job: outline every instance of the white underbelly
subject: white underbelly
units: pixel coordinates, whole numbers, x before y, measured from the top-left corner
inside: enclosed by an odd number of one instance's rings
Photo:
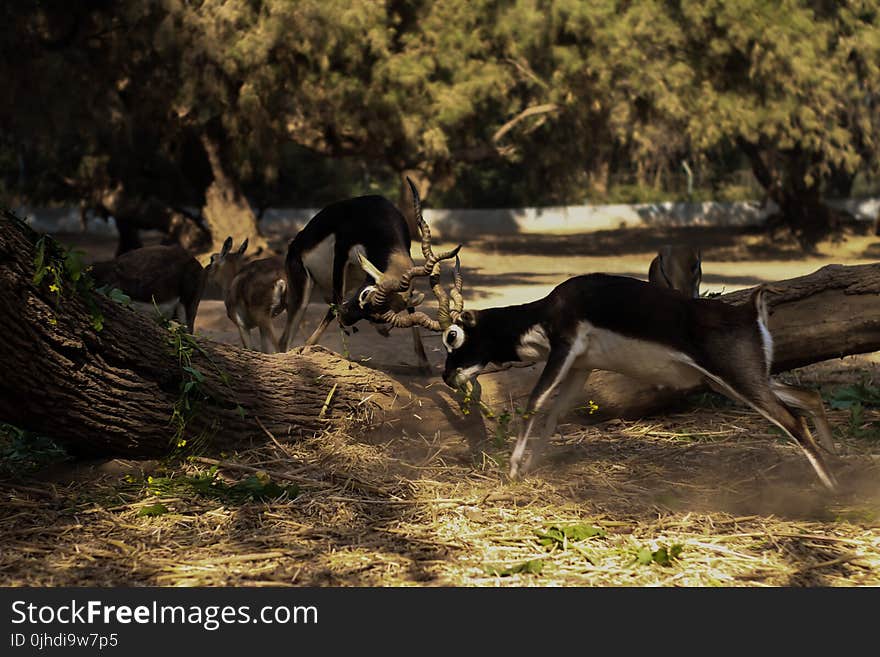
[[[319,292],[327,303],[332,303],[333,295],[333,281],[334,261],[336,249],[336,240],[335,235],[330,235],[309,251],[304,253],[302,257],[303,264]],[[349,251],[346,264],[342,269],[344,278],[343,285],[343,298],[347,297],[351,291],[360,287],[364,279],[365,275],[359,264],[357,253],[366,254],[363,246],[358,244],[351,247]]]
[[[336,240],[335,235],[330,235],[310,250],[302,254],[302,262],[310,277],[319,291],[326,298],[332,298],[333,264]]]
[[[613,371],[654,384],[676,388],[690,387],[699,384],[704,376],[690,363],[694,362],[687,355],[659,344],[626,337],[609,330],[598,328],[588,324],[584,327],[586,348],[584,352],[578,359],[579,365],[592,368]]]

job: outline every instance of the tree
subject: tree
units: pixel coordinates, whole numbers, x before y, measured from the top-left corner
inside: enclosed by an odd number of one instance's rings
[[[880,172],[876,137],[880,128],[880,9],[875,3],[858,1],[836,3],[803,1],[768,3],[757,0],[736,4],[715,0],[711,2],[681,2],[680,22],[695,79],[683,101],[691,110],[684,125],[695,149],[706,152],[733,141],[748,158],[756,178],[779,208],[784,222],[794,229],[807,246],[828,232],[835,221],[831,211],[822,201],[826,193],[840,187],[848,188],[857,170]]]
[[[45,1],[23,8],[4,6],[9,32],[4,78],[11,81],[10,103],[4,106],[0,116],[25,158],[49,163],[49,196],[79,195],[86,205],[116,218],[122,237],[120,251],[138,246],[137,229],[146,228],[169,229],[190,218],[177,206],[195,203],[205,205],[204,221],[212,230],[214,240],[222,241],[230,231],[237,238],[248,236],[257,247],[264,245],[249,207],[243,203],[237,176],[228,176],[223,127],[216,117],[225,99],[220,93],[202,96],[198,121],[190,116],[178,93],[185,80],[198,77],[199,71],[185,67],[179,52],[197,47],[186,31],[172,29],[175,17],[183,8],[178,3],[115,3],[93,0],[71,7],[66,3]]]
[[[601,198],[617,178],[633,174],[638,185],[659,191],[686,160],[703,179],[720,179],[745,161],[807,246],[835,220],[823,203],[825,195],[847,193],[857,172],[879,173],[880,24],[876,3],[861,0],[833,3],[811,0],[677,1],[477,0],[350,2],[343,0],[212,0],[152,3],[88,0],[74,4],[40,0],[25,6],[8,3],[0,9],[0,66],[11,102],[0,108],[0,159],[5,185],[27,196],[64,200],[76,194],[130,226],[174,224],[174,213],[210,230],[216,243],[228,234],[260,244],[256,220],[245,199],[258,197],[258,204],[296,201],[289,188],[309,192],[319,168],[323,187],[334,193],[374,190],[397,196],[404,212],[411,208],[403,178],[413,177],[424,197],[431,188],[461,202],[544,204]],[[202,216],[187,217],[181,208],[203,206]],[[100,203],[112,193],[122,200],[116,208]]]

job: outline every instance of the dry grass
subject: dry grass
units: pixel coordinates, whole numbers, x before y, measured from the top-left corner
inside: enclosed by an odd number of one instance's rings
[[[0,481],[0,585],[209,585],[453,585],[816,586],[880,585],[880,443],[846,437],[848,411],[832,411],[831,420],[841,431],[843,455],[834,465],[845,491],[832,498],[820,488],[804,459],[751,412],[727,405],[649,421],[606,423],[598,426],[564,425],[547,466],[525,481],[510,483],[503,477],[508,446],[488,445],[476,456],[461,437],[439,429],[433,436],[386,426],[367,440],[336,434],[291,445],[268,440],[261,448],[219,456],[218,476],[233,483],[261,470],[280,485],[296,481],[301,494],[268,502],[229,502],[170,485],[161,494],[145,480],[206,473],[214,461],[202,459],[176,465],[127,462],[67,467],[29,479]],[[550,527],[578,524],[600,527],[605,535],[544,547],[535,533]],[[636,554],[681,545],[681,554],[668,565],[639,563]],[[530,561],[540,564],[540,573],[498,574]],[[169,511],[154,517],[141,515],[142,509],[160,503]],[[866,412],[865,422],[878,422],[880,412]]]

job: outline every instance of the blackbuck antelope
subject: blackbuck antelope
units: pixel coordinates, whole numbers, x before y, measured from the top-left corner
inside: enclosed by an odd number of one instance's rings
[[[219,282],[222,289],[227,315],[238,329],[242,345],[249,349],[257,349],[251,335],[252,328],[259,328],[261,350],[265,353],[274,353],[279,350],[279,343],[273,327],[273,319],[286,308],[287,284],[283,257],[273,257],[247,262],[244,257],[249,242],[246,238],[237,250],[232,251],[233,242],[232,237],[227,237],[220,252],[212,255],[210,263],[212,274]]]
[[[152,315],[157,308],[164,317],[176,320],[187,327],[188,333],[193,334],[196,316],[209,270],[204,268],[191,254],[178,245],[157,245],[144,247],[127,252],[110,261],[93,263],[89,271],[99,286],[105,285],[119,289],[131,298],[133,307]]]
[[[702,276],[701,265],[701,253],[699,249],[690,246],[672,245],[667,245],[660,248],[657,256],[652,260],[649,270],[649,281],[658,285],[676,290],[688,296],[696,298],[701,294],[699,290]]]
[[[749,405],[798,443],[824,485],[833,490],[836,484],[805,421],[811,415],[823,447],[833,453],[833,441],[820,396],[816,392],[776,382],[770,378],[773,349],[763,288],[758,288],[745,305],[733,306],[717,300],[688,298],[676,292],[632,278],[599,274],[582,275],[565,281],[543,299],[522,305],[462,312],[460,275],[456,274],[457,301],[451,311],[445,293],[440,296],[443,342],[448,352],[443,378],[451,388],[464,389],[489,365],[500,366],[522,362],[547,362],[528,400],[525,421],[511,458],[510,477],[517,477],[536,464],[561,415],[583,392],[584,385],[592,369],[613,371],[662,386],[685,388],[705,382],[722,394]],[[544,412],[553,393],[558,393],[547,414],[543,430],[530,446],[537,414]]]
[[[458,248],[438,256],[432,252],[430,231],[421,214],[419,197],[414,185],[409,181],[421,236],[425,264],[416,267],[410,255],[411,240],[405,218],[395,205],[382,196],[363,196],[331,204],[315,215],[289,245],[286,261],[287,287],[287,323],[281,339],[281,348],[289,351],[315,286],[319,289],[330,306],[321,323],[306,341],[306,345],[315,345],[335,315],[343,326],[350,326],[363,319],[382,325],[383,329],[412,327],[414,346],[420,368],[428,372],[429,365],[418,329],[419,325],[434,331],[440,331],[437,321],[414,309],[424,300],[424,294],[413,292],[412,279],[417,276],[430,276],[439,261],[456,256]]]

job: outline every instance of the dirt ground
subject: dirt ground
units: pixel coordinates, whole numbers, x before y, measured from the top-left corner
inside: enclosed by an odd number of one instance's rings
[[[408,330],[384,338],[364,323],[349,337],[331,325],[320,344],[393,376],[414,395],[397,422],[380,424],[366,435],[332,434],[297,443],[243,437],[241,452],[198,457],[183,463],[149,462],[58,463],[22,476],[0,477],[0,584],[11,585],[754,585],[880,585],[880,412],[876,408],[828,410],[841,453],[832,463],[844,490],[834,497],[823,491],[802,455],[756,414],[713,395],[705,395],[685,412],[661,417],[590,424],[572,416],[553,439],[548,463],[524,481],[508,482],[504,473],[517,422],[462,415],[438,377],[418,375]],[[477,308],[534,300],[571,275],[598,270],[644,277],[658,245],[674,240],[698,243],[703,249],[704,291],[727,291],[805,274],[829,263],[860,264],[880,258],[878,238],[852,234],[843,242],[821,244],[814,255],[804,258],[794,245],[735,230],[707,229],[610,232],[571,237],[525,236],[467,243],[462,253],[467,306]],[[880,358],[874,354],[829,361],[786,374],[783,378],[820,388],[825,395],[860,382],[869,390],[880,380]],[[522,405],[540,370],[530,367],[481,377],[485,398],[498,415]],[[191,485],[199,477],[232,485],[258,472],[260,480],[299,487],[264,501],[236,501]],[[196,323],[196,335],[237,344],[238,336],[217,297],[204,299]],[[112,254],[113,242],[74,234],[61,237],[97,260]],[[437,335],[423,335],[429,357],[439,376],[444,356]],[[327,306],[312,302],[298,339],[311,333]]]

